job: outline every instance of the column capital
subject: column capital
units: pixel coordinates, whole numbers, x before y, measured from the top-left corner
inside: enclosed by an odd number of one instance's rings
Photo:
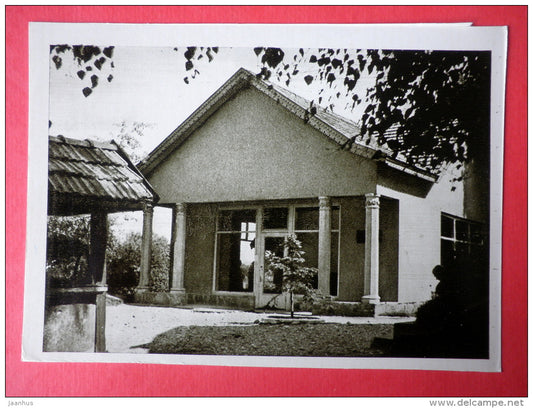
[[[326,196],[320,196],[319,199],[319,206],[322,207],[329,207],[330,205],[330,197]]]
[[[365,204],[366,208],[379,208],[380,204],[380,195],[373,193],[372,193],[365,194],[366,201]]]
[[[186,205],[187,204],[179,202],[181,203],[175,203],[174,206],[175,210],[177,214],[184,214],[186,210]]]
[[[143,204],[143,212],[153,212],[154,205],[152,201],[144,201]]]
[[[367,303],[376,304],[380,302],[379,291],[379,223],[380,201],[380,196],[373,193],[365,194],[366,201],[365,210],[365,248],[364,271],[364,295],[362,299],[362,303]]]

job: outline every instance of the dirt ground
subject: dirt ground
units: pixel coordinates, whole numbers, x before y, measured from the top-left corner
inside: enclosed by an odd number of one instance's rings
[[[149,353],[206,354],[299,355],[322,355],[326,356],[347,355],[372,355],[375,351],[371,350],[370,346],[374,337],[392,338],[392,327],[394,323],[413,321],[413,318],[397,317],[381,317],[377,318],[359,317],[319,316],[323,323],[303,324],[263,324],[273,313],[259,313],[217,309],[207,307],[179,308],[126,305],[107,305],[106,314],[106,343],[107,351],[113,353]]]

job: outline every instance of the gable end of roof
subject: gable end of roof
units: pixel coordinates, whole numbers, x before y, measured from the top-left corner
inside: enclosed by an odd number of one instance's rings
[[[142,161],[137,165],[143,174],[148,175],[192,134],[198,128],[206,121],[225,103],[242,90],[251,86],[268,97],[343,148],[350,146],[346,149],[354,154],[370,159],[378,158],[390,167],[417,177],[428,180],[435,181],[437,177],[427,172],[400,161],[392,159],[384,161],[383,157],[391,158],[393,152],[387,147],[378,145],[373,137],[365,141],[356,139],[360,136],[360,129],[355,123],[344,117],[319,107],[316,108],[316,113],[310,114],[311,102],[285,89],[260,79],[248,70],[241,68],[182,123]]]

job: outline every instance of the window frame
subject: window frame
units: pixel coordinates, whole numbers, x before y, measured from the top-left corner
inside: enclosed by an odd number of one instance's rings
[[[472,255],[472,247],[474,246],[482,249],[486,244],[487,235],[485,231],[485,224],[443,212],[442,211],[440,220],[441,224],[440,229],[440,263],[443,264],[443,260],[442,241],[446,241],[452,243],[454,257],[457,253],[457,244],[467,245],[468,251],[468,256]],[[443,236],[442,220],[446,218],[452,221],[452,237]],[[464,223],[467,227],[467,235],[466,239],[459,239],[457,232],[457,221]],[[482,239],[480,243],[472,240],[472,226],[474,225],[480,228]]]
[[[314,232],[319,233],[319,229],[313,230],[295,230],[296,214],[296,208],[315,208],[320,209],[318,203],[297,203],[281,202],[279,203],[251,204],[242,204],[220,205],[217,209],[217,213],[215,222],[214,245],[213,277],[212,294],[238,296],[247,296],[254,295],[256,292],[242,292],[218,290],[218,238],[219,234],[231,234],[242,233],[246,231],[219,231],[219,219],[221,211],[244,210],[256,210],[256,227],[254,233],[257,241],[259,235],[267,234],[283,234],[288,235],[293,234]],[[288,208],[288,213],[287,228],[263,229],[262,221],[265,208],[281,208],[283,207]],[[338,297],[339,292],[341,255],[340,251],[341,245],[341,205],[332,199],[330,206],[332,213],[334,208],[338,209],[338,229],[333,229],[329,232],[338,234],[337,261],[336,276],[337,274],[337,282],[336,295],[330,295],[334,298]],[[255,261],[257,262],[259,254],[256,250]],[[334,270],[330,270],[330,276]]]

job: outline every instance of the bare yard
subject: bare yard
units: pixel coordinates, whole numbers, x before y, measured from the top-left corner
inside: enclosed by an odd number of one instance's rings
[[[413,318],[384,318],[325,316],[321,317],[323,323],[277,324],[260,324],[272,313],[260,313],[204,308],[178,308],[123,305],[107,306],[106,340],[108,352],[123,353],[204,354],[233,355],[308,356],[382,356],[383,350],[371,347],[375,338],[393,338],[393,324],[413,320]]]

